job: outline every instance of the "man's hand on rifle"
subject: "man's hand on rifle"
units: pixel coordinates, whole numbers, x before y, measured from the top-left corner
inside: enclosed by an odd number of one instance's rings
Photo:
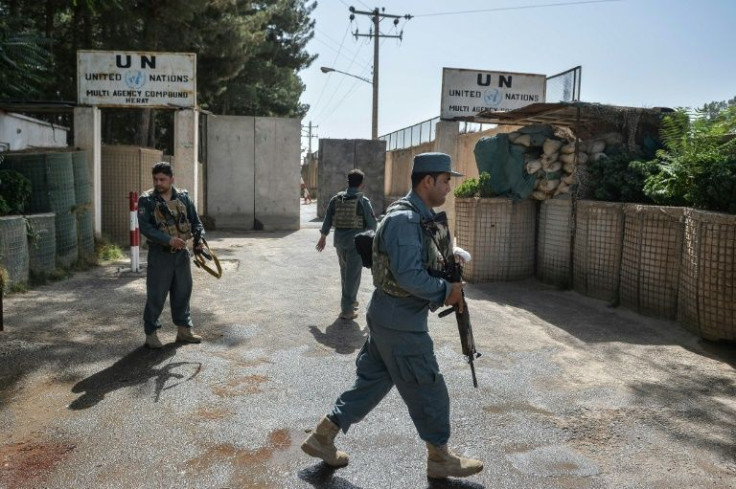
[[[463,294],[462,290],[463,284],[460,282],[455,282],[451,283],[450,282],[451,290],[445,302],[445,305],[457,307],[458,312],[462,314],[464,311],[464,307]]]

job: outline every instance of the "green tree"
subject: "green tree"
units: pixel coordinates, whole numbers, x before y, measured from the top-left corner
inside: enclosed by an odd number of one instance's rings
[[[303,117],[308,110],[308,106],[300,104],[299,99],[305,88],[298,75],[299,71],[309,66],[317,56],[306,53],[305,47],[314,34],[314,21],[310,17],[318,3],[304,0],[264,0],[260,5],[269,16],[265,26],[263,42],[257,45],[251,57],[233,79],[228,82],[224,89],[213,97],[204,99],[202,104],[216,113],[241,115]]]
[[[49,51],[50,41],[44,37],[29,22],[24,22],[12,5],[6,5],[0,4],[0,99],[7,99],[26,100],[42,95],[45,76],[49,67],[51,56]]]
[[[680,109],[664,118],[661,131],[664,148],[658,151],[654,161],[656,168],[654,173],[647,178],[644,189],[645,193],[657,203],[669,205],[686,205],[709,210],[736,213],[736,105],[727,105],[710,116],[691,117],[685,109]]]

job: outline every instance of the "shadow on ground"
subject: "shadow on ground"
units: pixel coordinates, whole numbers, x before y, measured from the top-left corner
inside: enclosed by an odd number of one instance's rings
[[[351,354],[360,349],[367,338],[367,333],[361,329],[359,324],[352,320],[347,320],[338,318],[322,332],[316,325],[309,326],[309,330],[316,341],[332,349],[339,354]]]
[[[72,393],[84,393],[69,405],[69,409],[76,410],[86,409],[94,406],[104,399],[106,395],[118,389],[144,384],[150,379],[155,379],[155,402],[158,402],[161,393],[165,390],[171,389],[194,378],[201,370],[202,364],[198,362],[171,362],[161,365],[174,356],[181,343],[171,343],[158,350],[154,350],[141,346],[132,351],[109,367],[86,378],[75,384],[72,389]],[[179,381],[166,387],[167,382],[173,379]]]

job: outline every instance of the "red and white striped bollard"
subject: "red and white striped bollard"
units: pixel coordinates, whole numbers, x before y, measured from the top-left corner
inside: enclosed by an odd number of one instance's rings
[[[130,208],[130,238],[131,260],[131,272],[140,272],[139,249],[139,232],[137,216],[138,206],[138,192],[130,192],[129,196]]]

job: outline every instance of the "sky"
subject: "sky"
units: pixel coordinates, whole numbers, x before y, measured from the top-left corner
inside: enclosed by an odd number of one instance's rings
[[[302,122],[304,135],[308,134],[308,124],[312,122],[312,150],[318,149],[318,138],[347,139],[371,139],[372,104],[372,84],[335,72],[323,74],[319,67],[328,67],[372,80],[373,41],[366,37],[356,38],[353,33],[367,34],[372,24],[370,16],[357,14],[351,23],[349,6],[361,11],[385,8],[385,14],[414,16],[394,26],[393,19],[383,19],[380,34],[402,35],[402,39],[387,38],[380,41],[378,136],[439,116],[443,67],[505,72],[553,75],[581,65],[581,99],[585,101],[635,107],[698,107],[709,102],[736,98],[736,0],[385,0],[379,4],[366,0],[319,0],[313,16],[316,22],[314,37],[307,46],[308,53],[319,55],[309,68],[299,72],[306,89],[300,100],[311,107]],[[302,137],[303,150],[308,148],[309,138]]]

